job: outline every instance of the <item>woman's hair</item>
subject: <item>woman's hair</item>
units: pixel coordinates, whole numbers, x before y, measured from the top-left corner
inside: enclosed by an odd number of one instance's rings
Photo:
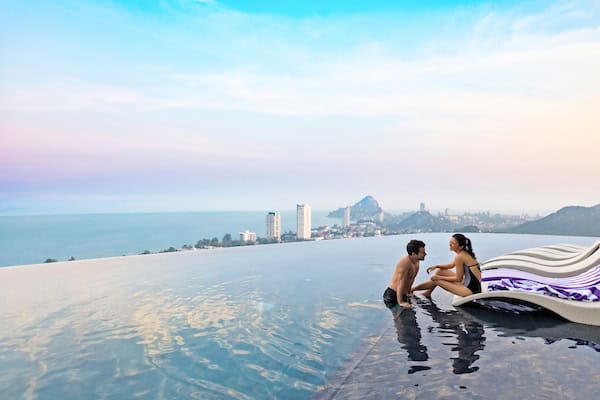
[[[464,235],[459,233],[452,235],[453,238],[457,240],[458,243],[471,257],[476,258],[475,254],[473,251],[472,247],[471,240]]]

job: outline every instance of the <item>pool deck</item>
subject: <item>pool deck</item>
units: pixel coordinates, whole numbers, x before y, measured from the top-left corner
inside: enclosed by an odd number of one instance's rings
[[[468,312],[448,306],[449,298],[438,299],[437,303],[421,299],[412,303],[416,318],[398,322],[390,317],[380,333],[367,339],[364,346],[311,398],[328,400],[345,399],[389,399],[393,398],[412,399],[497,399],[548,398],[577,399],[586,393],[590,395],[598,388],[590,375],[596,367],[590,365],[600,350],[600,328],[571,323],[549,314],[514,315],[500,315],[492,310],[475,308]],[[540,374],[544,377],[542,385],[531,385],[531,378]],[[586,354],[582,359],[577,357],[576,349]],[[506,390],[509,382],[511,390]],[[504,318],[505,322],[498,324]]]

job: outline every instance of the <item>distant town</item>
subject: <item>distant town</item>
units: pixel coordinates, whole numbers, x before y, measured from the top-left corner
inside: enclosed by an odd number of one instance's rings
[[[281,215],[280,211],[270,211],[265,214],[265,225],[264,236],[258,236],[256,232],[245,230],[234,236],[227,232],[221,239],[217,237],[200,239],[194,244],[186,244],[180,247],[170,247],[159,252],[159,253],[265,244],[380,236],[414,233],[447,232],[486,232],[589,236],[600,237],[600,204],[592,207],[567,206],[547,216],[511,215],[487,212],[476,212],[454,213],[447,209],[442,212],[431,213],[423,202],[415,210],[396,214],[385,212],[372,196],[367,196],[353,205],[340,208],[329,213],[328,217],[340,223],[312,228],[311,207],[307,204],[297,204],[296,209],[296,231],[281,232]],[[46,259],[46,263],[59,261],[55,259]],[[142,254],[154,254],[150,250],[145,250]],[[76,260],[72,256],[69,261]]]
[[[527,214],[513,215],[493,214],[489,212],[454,214],[447,209],[443,213],[431,214],[424,203],[420,203],[418,210],[397,214],[386,213],[372,196],[367,196],[353,206],[347,206],[329,213],[328,218],[339,219],[339,223],[312,228],[311,220],[311,208],[309,204],[297,204],[296,209],[296,231],[281,232],[281,212],[271,211],[265,214],[265,236],[258,236],[256,232],[246,231],[239,232],[237,238],[228,233],[221,239],[216,237],[199,240],[196,244],[185,245],[180,249],[171,247],[161,252],[173,252],[181,250],[206,249],[222,247],[232,247],[249,245],[337,239],[431,232],[500,232],[540,217],[531,217]],[[148,250],[142,254],[151,254]]]

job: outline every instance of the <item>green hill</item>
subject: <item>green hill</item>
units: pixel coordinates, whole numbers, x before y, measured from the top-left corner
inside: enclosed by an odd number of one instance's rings
[[[546,234],[557,235],[589,236],[600,237],[600,204],[592,207],[570,206],[562,208],[556,212],[538,220],[528,222],[508,230],[508,232],[513,233]]]

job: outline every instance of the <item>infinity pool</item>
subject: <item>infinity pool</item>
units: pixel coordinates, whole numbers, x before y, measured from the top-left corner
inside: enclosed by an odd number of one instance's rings
[[[600,328],[569,323],[552,316],[527,313],[510,314],[484,309],[456,310],[450,306],[450,296],[440,291],[432,300],[416,299],[413,310],[396,317],[382,306],[381,295],[410,235],[246,247],[0,268],[0,398],[63,399],[99,398],[120,399],[140,398],[157,399],[192,398],[212,399],[379,398],[388,397],[453,398],[460,394],[466,398],[587,398],[598,391]],[[481,260],[520,248],[556,243],[592,244],[596,239],[513,235],[473,234],[473,245]],[[425,265],[449,261],[452,255],[447,248],[448,234],[426,234],[417,236],[428,244]],[[426,277],[422,267],[418,280]]]

